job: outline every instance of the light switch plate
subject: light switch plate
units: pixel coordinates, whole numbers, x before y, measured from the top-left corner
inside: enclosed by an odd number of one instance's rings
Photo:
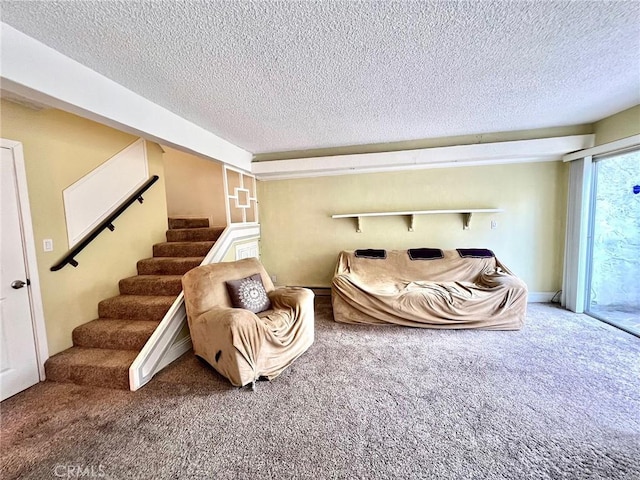
[[[43,250],[46,252],[51,252],[54,250],[53,245],[53,240],[51,239],[44,239],[43,242]]]

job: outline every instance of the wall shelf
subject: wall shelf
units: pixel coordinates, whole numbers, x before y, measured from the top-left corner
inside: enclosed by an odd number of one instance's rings
[[[333,219],[342,218],[355,218],[357,222],[356,233],[362,233],[362,217],[395,216],[406,216],[410,217],[410,224],[408,231],[413,232],[414,230],[416,216],[421,215],[444,214],[461,214],[463,219],[463,229],[469,229],[472,214],[477,213],[500,213],[505,210],[496,208],[482,208],[478,209],[459,209],[437,210],[404,211],[388,212],[374,212],[362,213],[340,214],[331,215]]]

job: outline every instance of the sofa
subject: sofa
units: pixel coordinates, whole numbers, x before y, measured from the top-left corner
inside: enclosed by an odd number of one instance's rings
[[[314,295],[311,290],[297,287],[274,288],[272,281],[260,262],[255,257],[232,262],[215,263],[194,268],[185,274],[182,279],[188,323],[195,355],[203,359],[235,386],[255,385],[256,380],[263,378],[271,380],[278,376],[312,345],[314,338]],[[255,289],[247,290],[248,305],[245,309],[234,306],[235,301],[229,286],[245,280],[264,289],[254,298]],[[257,306],[256,300],[265,301],[264,311],[246,309]]]
[[[481,249],[444,250],[423,248],[406,250],[367,250],[343,251],[339,255],[331,289],[334,319],[338,322],[354,324],[390,324],[422,328],[455,329],[518,330],[524,325],[527,306],[527,285],[496,258],[491,250]]]

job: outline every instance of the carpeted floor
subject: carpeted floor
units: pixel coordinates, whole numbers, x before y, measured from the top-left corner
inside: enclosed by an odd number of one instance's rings
[[[235,388],[188,353],[137,393],[46,382],[1,403],[1,478],[226,479],[346,478],[381,479],[429,478],[446,479],[640,479],[640,339],[598,321],[544,304],[530,304],[528,325],[520,332],[422,330],[398,327],[345,326],[332,321],[327,297],[317,299],[316,344],[276,381],[259,383],[257,392]]]

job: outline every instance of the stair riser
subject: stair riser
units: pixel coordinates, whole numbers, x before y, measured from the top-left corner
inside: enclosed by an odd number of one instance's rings
[[[153,257],[197,257],[206,256],[215,243],[212,241],[210,242],[195,242],[189,243],[171,242],[153,245]]]
[[[202,259],[190,261],[185,260],[180,262],[174,261],[164,261],[160,258],[155,259],[148,259],[139,261],[137,265],[138,275],[183,275],[190,270],[200,265]]]
[[[138,281],[130,279],[124,279],[119,282],[120,293],[130,295],[161,295],[159,296],[179,295],[182,290],[181,280],[179,279],[167,281],[160,280],[152,281]]]
[[[168,230],[166,233],[167,242],[203,241],[214,241],[218,239],[222,233],[223,229],[181,229],[179,230]]]
[[[138,320],[162,320],[167,311],[169,310],[170,306],[160,305],[142,306],[118,304],[112,303],[107,301],[99,302],[98,308],[99,318],[114,318]]]
[[[209,220],[206,218],[169,218],[168,224],[170,229],[175,229],[198,228],[205,228],[209,227]]]

